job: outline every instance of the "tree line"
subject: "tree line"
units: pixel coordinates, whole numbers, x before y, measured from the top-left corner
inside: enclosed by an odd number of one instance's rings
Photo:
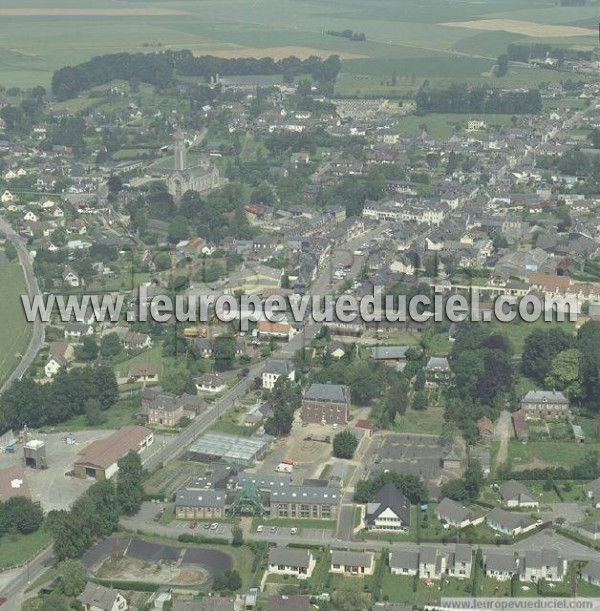
[[[97,56],[86,62],[73,66],[64,67],[56,71],[52,78],[52,92],[60,100],[66,100],[77,96],[80,92],[109,82],[114,79],[142,81],[163,89],[175,80],[176,74],[187,76],[201,76],[208,79],[217,75],[270,75],[281,74],[287,82],[291,82],[298,76],[309,73],[315,81],[326,83],[335,81],[341,68],[339,56],[333,55],[324,60],[313,55],[305,60],[292,56],[278,60],[271,58],[235,58],[231,59],[208,56],[195,57],[189,50],[156,53],[120,53]]]
[[[588,51],[561,47],[557,47],[547,44],[536,43],[531,45],[521,44],[510,44],[507,48],[507,54],[510,61],[516,61],[526,63],[535,58],[542,59],[548,57],[558,60],[559,64],[566,59],[581,60],[592,60],[592,51]]]
[[[105,364],[100,364],[94,367],[76,368],[70,371],[61,370],[49,383],[39,384],[29,378],[14,381],[0,398],[0,434],[12,429],[19,429],[24,423],[31,427],[38,427],[60,423],[76,415],[85,413],[90,400],[102,410],[106,410],[116,402],[119,396],[117,383],[114,372],[111,367]]]
[[[346,38],[352,41],[359,41],[361,42],[366,41],[366,36],[364,32],[355,32],[349,29],[344,29],[346,30],[340,31],[331,30],[325,31],[326,35]]]
[[[422,115],[430,113],[467,113],[472,112],[494,114],[535,114],[541,112],[542,108],[541,96],[539,90],[527,90],[505,91],[480,87],[467,87],[463,84],[454,84],[447,89],[439,89],[421,88],[416,97],[417,114]]]
[[[118,461],[119,470],[116,485],[110,480],[98,481],[73,503],[70,510],[54,510],[48,513],[45,527],[54,536],[54,556],[60,561],[70,558],[77,558],[96,540],[106,537],[117,529],[120,515],[125,514],[133,514],[140,510],[143,498],[143,470],[140,457],[135,452],[131,452]]]

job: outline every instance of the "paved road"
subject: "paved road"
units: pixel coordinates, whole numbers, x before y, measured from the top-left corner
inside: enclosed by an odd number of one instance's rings
[[[17,251],[20,264],[23,270],[28,292],[30,298],[41,293],[39,287],[25,242],[4,219],[0,219],[0,230],[6,234],[7,238],[15,247]],[[0,394],[16,379],[20,378],[27,370],[33,361],[44,342],[44,326],[41,321],[37,320],[32,323],[33,327],[32,336],[28,347],[21,359],[16,368],[8,378],[0,390]]]

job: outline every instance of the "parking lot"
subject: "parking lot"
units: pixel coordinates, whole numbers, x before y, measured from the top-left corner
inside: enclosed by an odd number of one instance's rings
[[[80,451],[92,441],[105,438],[113,432],[109,430],[99,430],[79,432],[70,436],[74,443],[66,443],[66,433],[39,433],[29,430],[29,440],[39,439],[45,442],[48,468],[43,470],[25,469],[25,476],[34,501],[39,501],[45,511],[64,509],[69,507],[72,502],[92,484],[94,480],[86,480],[64,475],[73,469],[73,465]],[[15,453],[0,453],[0,470],[16,465],[23,465],[23,444],[17,444]]]
[[[333,531],[329,530],[297,527],[298,528],[277,526],[270,526],[267,523],[259,533],[260,525],[253,535],[258,539],[271,540],[283,539],[287,540],[291,537],[295,536],[304,541],[308,540],[313,541],[321,541],[330,540],[334,536]]]

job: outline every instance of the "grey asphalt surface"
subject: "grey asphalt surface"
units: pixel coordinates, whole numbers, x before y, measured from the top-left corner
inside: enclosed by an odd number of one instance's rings
[[[30,258],[25,242],[4,219],[0,218],[0,230],[6,234],[7,238],[16,248],[20,264],[23,271],[28,292],[30,299],[35,296],[41,294],[38,283],[33,271],[33,267]],[[32,336],[28,347],[17,366],[0,389],[0,395],[15,379],[19,379],[27,370],[33,361],[44,342],[45,332],[43,323],[38,320],[32,323],[33,327]]]

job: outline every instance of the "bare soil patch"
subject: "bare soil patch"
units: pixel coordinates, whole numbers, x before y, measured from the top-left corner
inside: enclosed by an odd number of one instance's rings
[[[483,20],[460,22],[448,22],[439,24],[448,27],[471,29],[487,31],[504,31],[521,35],[533,37],[541,37],[545,38],[583,36],[590,36],[594,34],[594,30],[580,27],[542,24],[526,21],[503,19],[489,19]]]
[[[199,56],[206,55],[211,55],[224,58],[261,58],[270,57],[276,60],[283,59],[294,55],[300,59],[306,59],[311,56],[316,56],[322,58],[326,58],[333,54],[339,55],[341,59],[361,59],[369,56],[359,54],[329,51],[320,49],[306,47],[292,46],[277,47],[253,48],[232,46],[231,48],[211,48],[209,46],[201,51],[195,51],[195,55]]]
[[[331,445],[323,442],[308,440],[299,440],[292,444],[289,450],[288,455],[289,459],[296,463],[301,463],[314,462],[329,456],[331,449]]]
[[[209,573],[201,569],[180,568],[176,563],[164,561],[158,564],[153,564],[129,557],[120,557],[114,561],[109,558],[102,565],[96,574],[99,578],[129,581],[138,581],[162,584],[185,585],[196,585],[208,580]]]

